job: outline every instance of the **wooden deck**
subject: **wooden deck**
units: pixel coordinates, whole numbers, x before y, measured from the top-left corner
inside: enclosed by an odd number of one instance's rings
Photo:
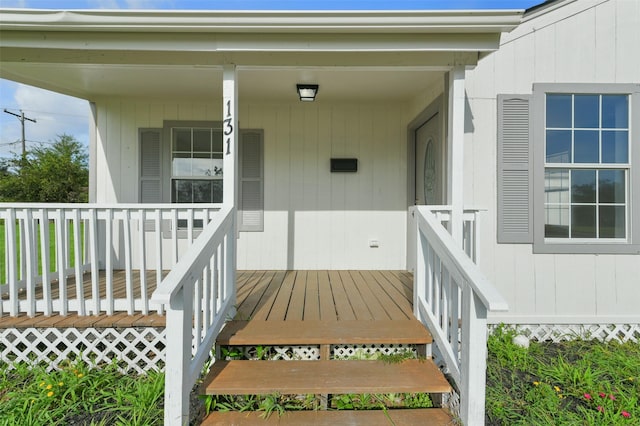
[[[368,320],[403,320],[412,319],[412,275],[404,271],[237,271],[237,320],[273,321],[319,321]],[[23,314],[17,317],[11,317],[6,314],[0,318],[0,328],[54,327],[59,328],[74,327],[78,328],[95,327],[142,327],[147,326],[164,327],[164,317],[153,313],[149,315],[120,313],[110,316],[105,314],[82,317],[74,314],[46,316],[41,314],[31,318]],[[123,298],[126,292],[124,271],[114,271],[114,284],[115,294]],[[155,272],[149,271],[146,276],[149,295],[156,289]],[[70,298],[75,297],[76,291],[75,278],[71,277],[67,279],[67,291]],[[140,283],[139,274],[135,273],[133,279],[134,294],[140,295]],[[91,280],[84,279],[85,298],[91,295]],[[58,285],[53,285],[52,290],[54,299],[58,297]],[[105,275],[100,274],[102,289]],[[42,293],[40,287],[36,293]]]

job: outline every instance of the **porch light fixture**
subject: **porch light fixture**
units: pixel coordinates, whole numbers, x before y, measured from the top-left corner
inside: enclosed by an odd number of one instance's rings
[[[318,92],[319,86],[316,84],[297,84],[297,90],[299,97],[300,101],[306,102],[310,102],[314,101]]]

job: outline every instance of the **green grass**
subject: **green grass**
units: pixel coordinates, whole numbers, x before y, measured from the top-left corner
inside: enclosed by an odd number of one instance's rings
[[[521,348],[511,343],[516,331],[500,328],[488,340],[487,390],[486,408],[488,425],[640,425],[640,343],[603,343],[596,341],[575,340],[561,343],[532,343],[528,349]]]
[[[0,283],[6,282],[6,269],[5,224],[5,220],[0,220]],[[53,222],[49,222],[49,236],[50,272],[57,271],[56,254],[56,250],[55,227]],[[69,241],[71,242],[69,246],[69,261],[72,268],[75,264],[75,249],[73,243],[74,231],[72,227],[69,228]],[[42,273],[41,245],[40,240],[40,229],[39,226],[36,230],[38,261],[38,273]],[[19,231],[16,236],[17,244],[17,253],[18,265],[20,260],[20,236]],[[82,249],[84,253],[84,239],[81,238],[80,242]],[[84,224],[80,223],[81,236],[84,231]]]
[[[5,364],[0,364],[0,426],[15,426],[65,425],[69,424],[147,426],[162,424],[163,415],[164,373],[150,372],[145,376],[129,376],[120,374],[114,364],[100,369],[90,369],[82,362],[68,365],[60,371],[46,372],[42,366],[30,369],[22,365],[10,371]]]

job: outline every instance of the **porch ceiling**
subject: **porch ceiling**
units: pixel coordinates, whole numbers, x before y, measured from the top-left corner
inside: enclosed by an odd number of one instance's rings
[[[104,97],[195,99],[217,99],[222,96],[222,71],[216,67],[96,65],[81,66],[65,64],[13,64],[4,67],[2,75],[9,74],[18,81],[91,100]],[[394,100],[411,99],[441,79],[444,71],[438,71],[401,67],[302,68],[287,67],[283,68],[247,68],[239,70],[239,95],[241,100],[264,101],[291,101],[297,99],[296,83],[317,83],[320,87],[317,101]]]
[[[195,98],[209,98],[221,95],[221,66],[226,63],[238,65],[240,97],[246,99],[295,99],[295,83],[311,82],[320,84],[318,100],[373,99],[408,99],[427,87],[454,65],[475,66],[480,55],[497,49],[501,32],[510,31],[519,23],[522,11],[273,11],[269,12],[227,11],[78,11],[0,10],[0,77],[91,100],[105,96]]]

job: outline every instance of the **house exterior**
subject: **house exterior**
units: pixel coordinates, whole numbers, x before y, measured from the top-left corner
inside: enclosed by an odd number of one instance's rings
[[[432,332],[461,390],[463,419],[483,419],[484,370],[471,367],[484,364],[486,322],[519,324],[536,338],[556,338],[567,332],[590,332],[602,338],[639,339],[640,207],[640,67],[639,40],[640,3],[626,0],[557,0],[527,10],[459,11],[258,12],[64,11],[0,10],[0,76],[90,100],[92,109],[90,156],[90,207],[48,212],[46,206],[6,208],[5,224],[23,219],[26,236],[45,216],[57,221],[59,234],[85,220],[90,231],[89,263],[82,266],[76,237],[75,276],[125,268],[129,283],[135,270],[155,269],[159,288],[151,300],[106,301],[106,312],[167,309],[167,334],[183,340],[202,319],[188,309],[204,309],[204,326],[190,370],[198,372],[233,304],[235,270],[414,270],[414,313]],[[190,285],[213,269],[220,278],[221,300],[185,309],[195,290]],[[96,313],[104,308],[96,298],[62,308]],[[298,85],[317,85],[315,102],[303,102],[296,91]],[[191,388],[183,376],[168,368],[168,382]],[[51,279],[26,275],[26,290]],[[23,308],[17,297],[6,303],[12,315]],[[181,367],[188,357],[184,352],[169,353]],[[43,302],[46,314],[57,305]],[[30,315],[42,305],[29,303]],[[17,271],[6,282],[19,281]],[[482,395],[469,405],[469,395]]]

